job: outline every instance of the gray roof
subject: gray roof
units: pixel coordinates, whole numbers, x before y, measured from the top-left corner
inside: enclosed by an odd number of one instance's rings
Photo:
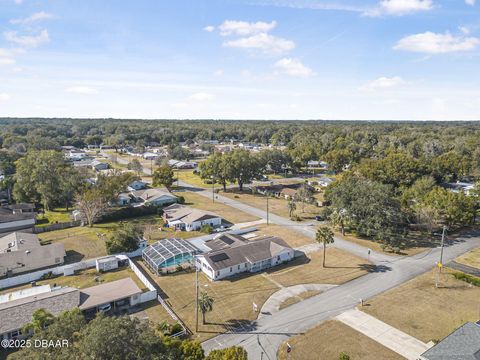
[[[142,293],[142,291],[130,277],[83,289],[80,292],[80,304],[79,308],[82,310],[88,309],[122,299],[138,294]]]
[[[80,293],[78,289],[67,287],[54,289],[50,291],[2,303],[0,303],[0,328],[0,334],[6,333],[20,329],[32,320],[33,313],[38,309],[44,309],[53,314],[58,315],[63,312],[74,308],[78,306],[80,299]]]
[[[169,222],[179,220],[186,224],[190,224],[197,221],[205,220],[215,218],[222,218],[217,214],[209,211],[192,208],[191,207],[179,204],[173,204],[163,209],[165,217]]]
[[[19,212],[13,213],[11,209],[5,207],[1,207],[0,210],[0,223],[5,223],[23,220],[28,219],[35,219],[36,215],[34,212]]]
[[[480,325],[470,322],[468,322],[453,332],[437,344],[422,354],[422,357],[428,360],[480,360]]]
[[[242,236],[228,233],[221,233],[214,237],[213,239],[205,241],[205,244],[209,249],[214,251],[217,250],[243,245],[247,242]]]
[[[11,251],[18,251],[26,249],[30,249],[34,247],[38,247],[41,246],[37,235],[31,233],[19,232],[12,232],[12,233],[0,237],[0,253],[6,252],[8,248]]]
[[[244,244],[214,251],[202,255],[214,270],[218,270],[248,262],[253,263],[273,258],[285,250],[291,248],[283,239],[276,237],[267,237],[259,240],[249,241],[245,240]]]

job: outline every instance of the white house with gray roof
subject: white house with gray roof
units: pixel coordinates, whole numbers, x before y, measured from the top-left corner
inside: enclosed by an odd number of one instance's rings
[[[242,273],[247,272],[258,272],[278,265],[293,260],[295,252],[283,239],[276,237],[267,237],[257,240],[249,241],[239,235],[227,234],[221,234],[213,239],[205,242],[205,245],[213,250],[196,256],[196,263],[198,268],[207,275],[210,280],[218,280]]]
[[[216,228],[222,224],[222,220],[221,216],[212,212],[198,209],[179,204],[173,204],[163,209],[163,218],[167,225],[178,230],[191,231],[200,230],[202,226],[209,225]]]

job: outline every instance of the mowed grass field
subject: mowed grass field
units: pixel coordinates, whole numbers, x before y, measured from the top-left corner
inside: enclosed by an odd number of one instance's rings
[[[53,285],[65,287],[67,286],[81,289],[90,287],[104,283],[131,277],[140,289],[147,290],[145,286],[129,267],[125,268],[126,267],[103,273],[98,273],[95,268],[78,271],[74,275],[66,276],[59,276],[49,279],[36,281],[37,285]],[[0,294],[3,294],[31,287],[31,284],[24,285],[7,289],[1,289]]]
[[[192,192],[177,192],[174,194],[183,196],[185,199],[185,204],[199,209],[211,211],[221,216],[226,220],[231,223],[238,223],[254,221],[259,220],[259,218],[255,216],[246,213],[224,204],[218,201],[212,202],[212,199]]]
[[[267,210],[267,198],[262,195],[253,195],[246,192],[221,192],[221,195],[241,202],[265,211]],[[294,216],[298,216],[303,220],[311,220],[320,213],[320,208],[311,204],[304,204],[300,202],[296,202],[296,209],[292,215]],[[290,201],[283,198],[276,198],[270,197],[268,201],[268,208],[271,213],[284,217],[289,218],[288,202]]]
[[[368,301],[368,306],[364,306],[361,310],[425,342],[432,340],[440,340],[449,334],[467,321],[479,321],[480,297],[480,287],[476,287],[462,281],[455,279],[449,269],[444,268],[440,277],[440,288],[435,288],[435,279],[439,270],[432,270],[398,287],[376,297]]]
[[[404,358],[373,340],[342,323],[334,320],[329,320],[309,330],[305,334],[294,336],[287,341],[292,347],[292,351],[287,355],[287,342],[283,343],[278,352],[277,360],[338,360],[341,352],[348,354],[352,360],[400,360]]]
[[[278,284],[286,286],[308,283],[340,284],[365,274],[366,270],[362,267],[363,261],[334,248],[329,255],[329,268],[321,268],[322,251],[317,252],[310,255],[311,259],[297,259],[288,264],[276,267],[264,273],[247,274],[215,282],[209,281],[203,273],[199,273],[200,285],[200,291],[206,291],[214,300],[213,311],[206,314],[206,325],[201,324],[201,315],[199,332],[193,335],[194,339],[202,341],[231,329],[235,326],[242,326],[243,322],[255,320],[258,314],[253,310],[253,302],[260,309],[268,298],[275,292],[281,289]],[[184,271],[159,277],[150,272],[142,260],[136,261],[157,284],[174,310],[193,332],[195,331],[195,273]]]
[[[254,226],[258,229],[254,234],[259,236],[249,239],[252,240],[260,239],[265,236],[276,236],[281,238],[287,242],[291,247],[298,247],[309,244],[316,243],[313,239],[301,234],[293,229],[284,226],[272,224],[262,224]]]

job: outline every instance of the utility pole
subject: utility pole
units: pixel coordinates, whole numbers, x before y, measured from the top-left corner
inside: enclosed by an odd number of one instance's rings
[[[215,201],[214,199],[215,199],[214,193],[215,195],[214,189],[215,181],[215,177],[212,176],[212,203],[216,202]]]
[[[195,316],[196,328],[196,332],[198,332],[198,295],[198,291],[199,287],[198,282],[198,266],[199,265],[195,264],[196,276],[196,297],[195,301],[196,305],[195,307],[196,311]]]
[[[444,244],[446,232],[446,226],[444,225],[443,227],[441,243],[440,261],[439,263],[440,265],[440,273],[443,265],[443,258]]]
[[[446,231],[446,227],[444,224],[442,234],[441,243],[440,247],[441,247],[440,255],[440,259],[437,265],[439,269],[438,270],[436,277],[436,281],[435,285],[438,289],[439,281],[440,273],[441,273],[443,265],[443,256],[444,244]]]
[[[267,225],[269,225],[269,198],[268,191],[266,196],[267,204]]]

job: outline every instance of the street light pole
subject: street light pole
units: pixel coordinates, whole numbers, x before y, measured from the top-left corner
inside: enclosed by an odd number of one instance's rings
[[[214,203],[214,198],[215,198],[214,194],[215,194],[214,190],[215,180],[215,179],[212,175],[212,203]]]
[[[440,261],[440,272],[443,265],[443,259],[444,243],[446,231],[446,226],[444,225],[443,227],[441,243]]]

